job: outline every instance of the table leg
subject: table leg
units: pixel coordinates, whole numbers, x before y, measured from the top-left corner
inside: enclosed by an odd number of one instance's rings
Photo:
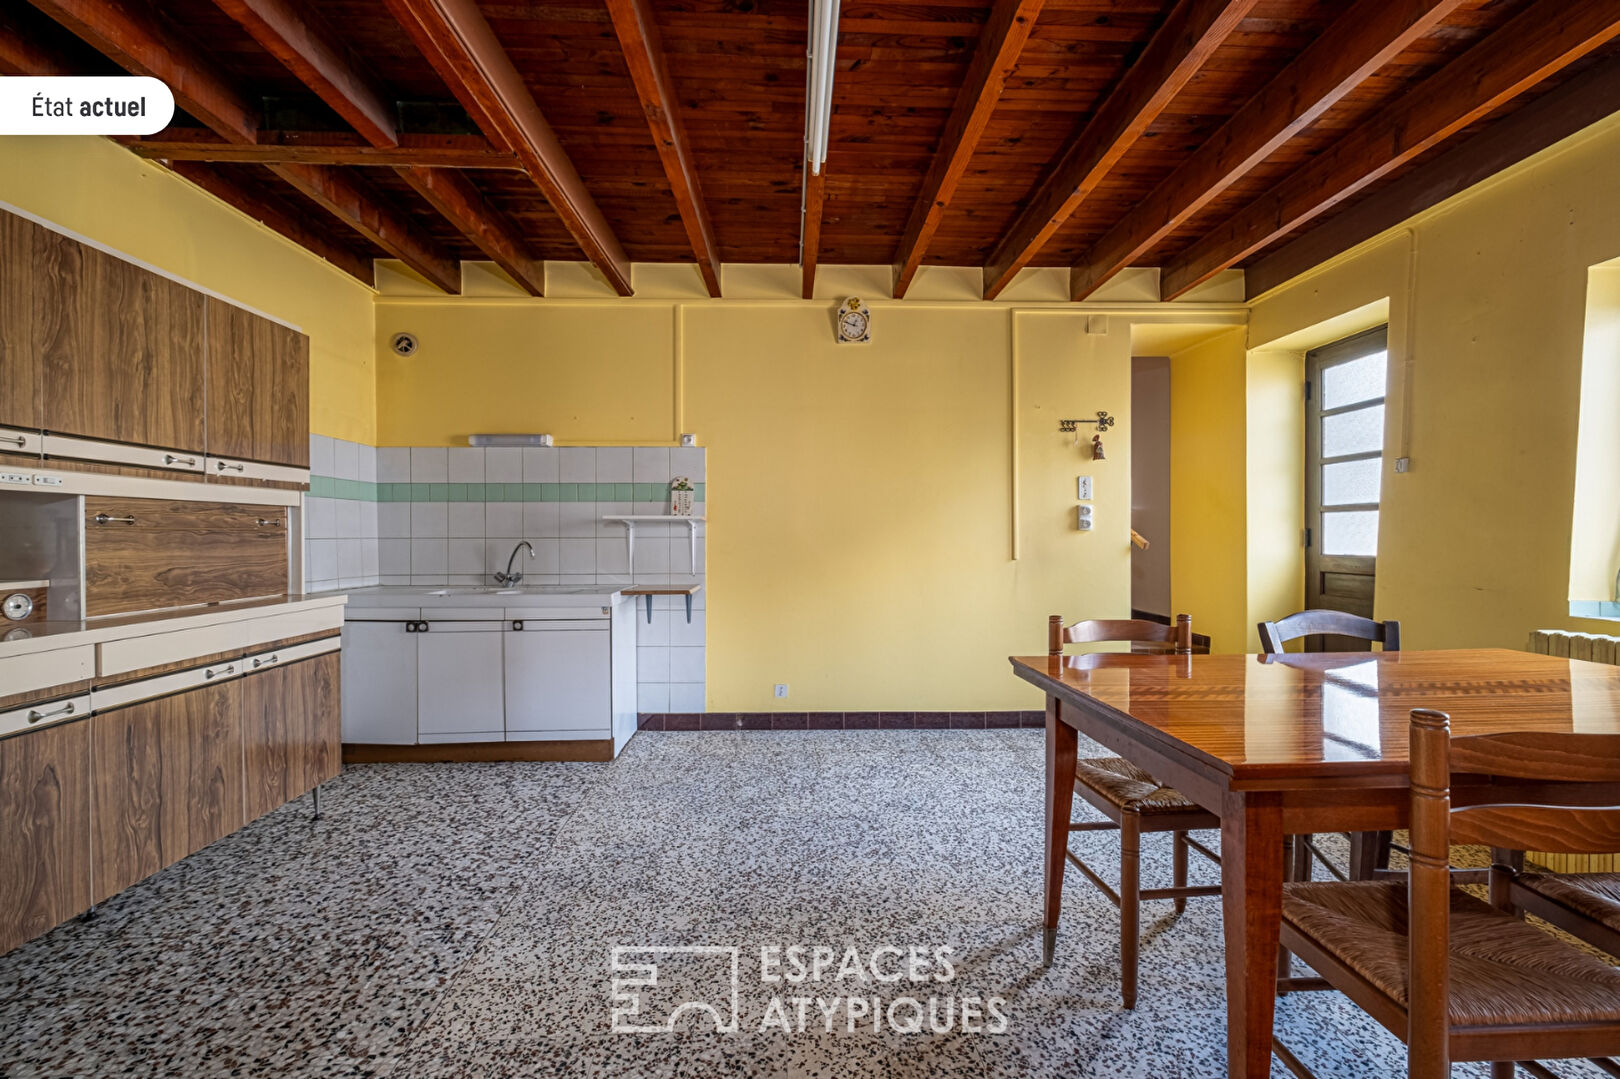
[[[1042,961],[1049,967],[1052,962],[1061,907],[1061,897],[1073,803],[1078,741],[1077,730],[1061,719],[1059,699],[1049,696],[1046,704],[1045,895],[1045,912]]]
[[[1279,941],[1281,895],[1283,879],[1283,837],[1280,802],[1273,795],[1228,793],[1222,808],[1222,890],[1225,936],[1228,1015],[1228,1075],[1233,1079],[1265,1079],[1270,1075]]]

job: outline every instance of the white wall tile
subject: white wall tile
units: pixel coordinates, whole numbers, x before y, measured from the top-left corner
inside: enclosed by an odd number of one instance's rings
[[[448,483],[448,450],[443,447],[414,447],[410,449],[411,466],[410,481],[416,483],[429,482]]]
[[[523,523],[523,514],[524,502],[490,502],[485,504],[485,534],[491,536],[522,536],[524,532]]]
[[[693,647],[703,647],[706,642],[706,612],[700,609],[694,609],[691,624],[687,623],[684,609],[669,612],[669,643],[676,646]],[[655,610],[655,620],[663,614]],[[678,603],[681,598],[676,597]]]
[[[669,679],[673,682],[696,682],[704,680],[705,669],[704,664],[704,649],[691,647],[671,647],[669,651]]]
[[[388,574],[384,573],[379,576],[379,584],[386,586],[405,586],[411,583],[410,574]]]
[[[669,478],[684,476],[693,482],[706,482],[706,452],[704,448],[677,447],[670,450],[670,469]]]
[[[561,541],[555,538],[531,538],[530,541],[536,555],[530,563],[534,575],[545,577],[560,574],[560,547]]]
[[[334,440],[334,475],[342,479],[359,480],[359,447],[356,443],[345,440]]]
[[[338,539],[338,577],[348,587],[350,583],[359,580],[363,574],[363,541],[357,538]]]
[[[670,684],[670,703],[668,711],[672,713],[699,713],[707,710],[705,688],[703,683]]]
[[[639,574],[666,574],[670,572],[672,544],[679,541],[673,541],[652,530],[646,530],[646,534],[638,536],[636,547],[634,573]],[[683,565],[685,558],[684,549],[681,555]]]
[[[411,450],[406,447],[380,447],[377,451],[377,478],[379,482],[411,482]]]
[[[668,682],[670,669],[670,649],[663,647],[637,647],[637,682]]]
[[[595,472],[596,450],[588,447],[563,447],[558,450],[559,474],[559,482],[567,483],[582,482],[594,482],[596,478]]]
[[[335,534],[339,539],[358,539],[361,534],[360,520],[361,516],[361,505],[358,501],[346,499],[334,500]]]
[[[509,562],[515,572],[528,573],[531,560],[527,551],[517,551],[515,561],[513,557],[514,552],[522,541],[522,537],[514,536],[496,536],[486,539],[486,565],[491,574],[496,571],[504,571]]]
[[[480,447],[450,447],[448,451],[448,481],[452,483],[485,483],[485,449]]]
[[[563,574],[595,574],[596,541],[592,539],[572,538],[565,538],[560,541],[560,565],[559,572]]]
[[[556,504],[559,508],[559,535],[564,538],[594,538],[597,533],[596,503],[565,502]]]
[[[360,537],[374,541],[379,536],[380,504],[375,502],[361,502],[360,507]]]
[[[377,448],[364,444],[358,444],[358,454],[359,474],[358,479],[364,482],[377,482]]]
[[[552,502],[525,502],[523,506],[523,534],[530,538],[556,538],[560,536],[560,503]]]
[[[632,451],[632,480],[638,483],[667,483],[671,477],[670,468],[671,450],[665,447],[635,447]]]
[[[644,713],[664,713],[669,711],[669,685],[665,683],[638,684],[637,693],[637,711]]]
[[[531,447],[521,449],[522,458],[523,482],[559,482],[559,450],[554,447]]]
[[[313,475],[334,476],[335,460],[334,440],[327,436],[310,434],[310,470]]]
[[[442,575],[448,573],[448,540],[443,538],[412,538],[411,543],[411,572],[413,576],[424,575]]]
[[[472,538],[483,539],[486,535],[485,503],[449,503],[447,507],[447,530],[449,538]]]
[[[630,447],[600,447],[596,448],[595,475],[596,482],[632,482],[632,451]]]
[[[627,515],[632,512],[633,503],[600,502],[594,504],[594,513],[596,520],[596,529],[595,533],[598,538],[614,537],[623,538],[625,525],[616,522],[604,521],[602,517]],[[638,526],[638,541],[648,533],[646,525]]]
[[[411,554],[411,541],[407,538],[383,538],[378,540],[379,564],[379,573],[386,575],[406,575],[410,574]]]
[[[596,542],[596,573],[601,574],[621,575],[630,573],[627,563],[627,545],[619,540],[598,538]],[[638,543],[637,557],[639,565],[640,552]]]
[[[380,560],[378,544],[377,540],[370,540],[364,544],[362,552],[362,573],[367,580],[368,584],[374,584],[380,572]]]
[[[334,500],[322,497],[306,497],[304,525],[306,538],[313,539],[336,538],[336,533]]]
[[[635,625],[637,646],[668,646],[670,642],[670,612],[654,610],[653,620],[650,624],[646,619],[646,599],[642,597],[635,597],[636,613]]]
[[[378,503],[377,509],[378,517],[378,533],[380,538],[394,538],[409,537],[411,529],[411,513],[412,503],[398,502]]]
[[[524,482],[523,467],[523,449],[516,447],[493,447],[486,450],[485,467],[485,481],[490,482],[515,483]]]
[[[445,538],[448,534],[448,503],[423,503],[411,503],[411,538]]]
[[[482,536],[477,538],[453,538],[449,540],[448,553],[448,569],[451,574],[468,574],[481,575],[486,572],[486,542]]]
[[[314,539],[307,544],[306,575],[310,581],[335,581],[338,577],[338,541],[334,539]]]

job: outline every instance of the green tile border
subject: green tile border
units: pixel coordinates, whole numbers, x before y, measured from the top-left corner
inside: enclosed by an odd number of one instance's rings
[[[607,502],[628,503],[667,502],[670,494],[666,485],[653,483],[387,483],[352,480],[316,475],[310,478],[309,496],[363,502],[547,502],[592,503]],[[694,486],[694,502],[706,502],[706,484],[697,482]]]

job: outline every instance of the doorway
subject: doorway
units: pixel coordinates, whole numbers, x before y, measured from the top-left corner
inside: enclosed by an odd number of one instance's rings
[[[1338,610],[1373,618],[1385,421],[1385,397],[1388,362],[1387,327],[1379,327],[1311,351],[1306,354],[1306,601],[1309,608]],[[1367,650],[1369,644],[1341,638],[1313,637],[1304,642],[1307,651]]]
[[[1149,543],[1145,549],[1133,545],[1131,571],[1131,604],[1134,617],[1169,623],[1171,618],[1170,529],[1170,359],[1162,356],[1136,357],[1132,359],[1131,441],[1132,529]]]

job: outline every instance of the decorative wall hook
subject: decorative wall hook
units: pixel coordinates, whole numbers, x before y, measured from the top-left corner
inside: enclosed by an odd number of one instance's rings
[[[1095,419],[1060,419],[1060,431],[1064,433],[1075,433],[1079,424],[1096,424],[1099,433],[1114,425],[1116,420],[1105,411],[1099,410]]]

